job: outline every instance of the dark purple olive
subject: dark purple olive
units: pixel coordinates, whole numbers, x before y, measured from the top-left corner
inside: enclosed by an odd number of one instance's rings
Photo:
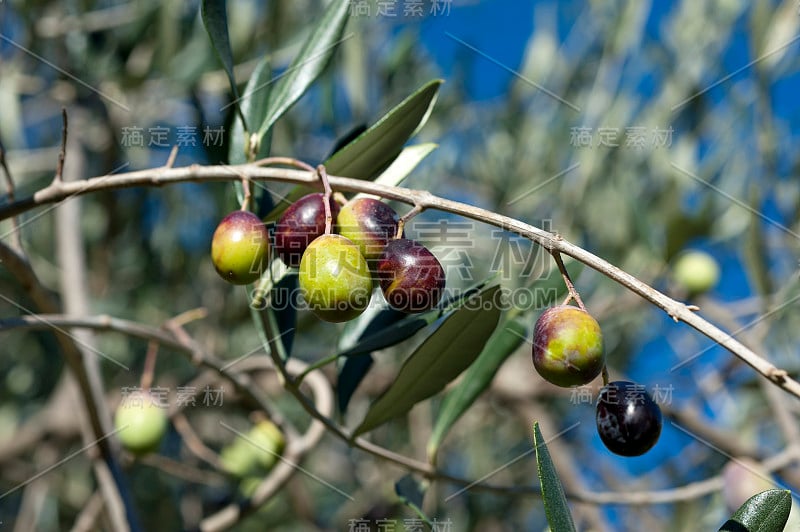
[[[596,423],[598,432],[605,446],[613,453],[629,457],[642,455],[654,446],[660,436],[662,425],[662,415],[659,407],[641,385],[626,381],[614,381],[603,387],[598,398],[596,414]]]
[[[385,298],[392,308],[409,313],[417,313],[434,308],[442,297],[445,285],[445,272],[439,261],[427,248],[412,240],[401,238],[389,242],[378,260],[377,267],[377,275]]]
[[[397,235],[399,217],[395,211],[385,203],[379,200],[371,198],[357,198],[343,206],[338,216],[338,222],[339,234],[348,238],[358,246],[363,256],[370,262],[378,259],[387,243]]]
[[[325,211],[322,193],[312,193],[301,198],[291,205],[283,214],[276,226],[274,236],[274,250],[284,263],[292,267],[299,267],[303,255],[309,244],[325,232]],[[331,199],[330,201],[332,217],[334,224],[339,211],[339,205]]]

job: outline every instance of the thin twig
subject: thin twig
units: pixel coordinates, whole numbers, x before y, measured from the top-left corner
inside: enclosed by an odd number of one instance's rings
[[[324,165],[319,165],[317,168],[317,173],[324,189],[323,200],[325,215],[325,234],[330,235],[332,230],[333,222],[332,210],[330,205],[332,193],[332,190],[327,177],[327,173]]]
[[[181,411],[171,417],[174,427],[181,436],[186,446],[194,455],[218,469],[222,471],[223,467],[219,455],[206,446],[194,431],[185,415]]]
[[[43,329],[49,327],[48,323],[61,327],[73,327],[117,331],[131,336],[159,341],[163,346],[173,348],[193,359],[197,357],[193,346],[187,345],[161,329],[134,322],[106,316],[88,316],[79,318],[60,315],[42,315],[38,319],[28,316],[0,320],[0,332],[18,329]],[[485,483],[475,483],[471,480],[454,476],[435,469],[430,464],[401,455],[361,438],[350,440],[344,430],[333,423],[323,409],[317,410],[316,404],[310,404],[310,414],[328,428],[329,422],[334,428],[330,432],[347,441],[352,441],[354,447],[408,470],[419,473],[428,478],[443,480],[476,490],[512,494],[539,494],[539,488],[530,485],[518,486],[502,486]],[[706,480],[671,489],[657,491],[595,492],[568,492],[567,496],[576,501],[594,504],[611,504],[642,505],[668,503],[694,499],[721,489],[722,477],[716,476]],[[792,464],[800,454],[797,446],[791,446],[762,462],[768,471],[778,471]],[[243,374],[231,374],[213,359],[202,353],[199,358],[202,365],[220,373],[224,377],[235,381],[237,388],[243,386],[248,388],[252,385],[250,380],[242,381]],[[265,357],[252,357],[236,365],[249,370],[256,368],[270,369],[274,368],[274,360],[268,362]],[[314,393],[331,386],[320,372],[312,372],[304,382],[311,385],[311,379],[315,378]],[[296,375],[305,371],[306,365],[290,358],[287,375]],[[309,400],[299,389],[304,403]],[[246,393],[255,394],[254,390],[248,389]]]
[[[551,252],[564,281],[568,291],[567,299],[561,304],[565,305],[570,302],[573,298],[575,301],[582,310],[586,311],[586,308],[577,290],[576,290],[568,272],[558,251]]]
[[[251,194],[250,181],[245,177],[242,178],[242,183],[243,197],[241,206],[241,210],[245,211],[249,210],[252,195]]]
[[[152,384],[153,380],[156,362],[159,346],[158,342],[150,340],[148,346],[145,358],[145,362],[140,380],[140,388],[144,391],[149,390]]]
[[[404,233],[405,224],[416,216],[424,210],[424,207],[420,205],[414,205],[412,209],[410,210],[398,220],[398,224],[397,231],[395,237],[398,239],[402,238]]]
[[[62,178],[64,165],[66,154],[68,131],[68,121],[66,108],[62,108],[62,132],[61,145],[58,158],[58,161],[53,181],[51,185],[55,185],[62,182]]]
[[[371,194],[413,205],[455,214],[492,225],[529,239],[551,252],[557,251],[587,265],[663,310],[674,319],[686,323],[738,357],[775,385],[800,399],[800,383],[789,377],[786,371],[778,368],[727,333],[702,317],[684,304],[660,292],[637,278],[584,249],[567,241],[560,236],[507,216],[466,204],[438,197],[426,191],[408,189],[362,180],[328,175],[330,186],[338,190]],[[75,183],[54,183],[31,196],[0,207],[0,220],[43,205],[53,203],[74,195],[79,195],[99,190],[109,190],[137,186],[158,186],[186,182],[229,181],[239,179],[242,173],[251,179],[294,183],[312,186],[320,182],[315,172],[277,168],[265,168],[250,164],[235,166],[191,166],[158,171],[147,170],[93,178]]]
[[[15,183],[6,159],[6,151],[2,142],[0,139],[0,168],[2,168],[6,183],[6,194],[10,203],[15,202]],[[12,217],[12,222],[13,248],[19,253],[24,253],[22,245],[21,235],[18,221],[16,217]]]
[[[167,160],[163,168],[172,168],[176,160],[179,150],[179,145],[174,145],[171,150]]]

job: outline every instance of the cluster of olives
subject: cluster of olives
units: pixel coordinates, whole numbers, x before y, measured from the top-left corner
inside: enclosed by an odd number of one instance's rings
[[[598,322],[585,310],[570,305],[562,305],[547,309],[540,316],[535,324],[532,354],[534,367],[545,380],[562,387],[578,386],[588,384],[601,373],[605,365],[602,334]],[[658,441],[663,423],[660,409],[653,399],[636,384],[626,381],[615,381],[606,384],[600,392],[597,403],[596,418],[597,429],[602,441],[611,452],[624,456],[639,456],[648,451]]]
[[[349,321],[362,313],[368,306],[375,281],[379,284],[386,300],[392,308],[409,313],[421,312],[435,307],[444,292],[445,274],[442,265],[429,250],[417,242],[403,237],[398,214],[384,202],[371,198],[357,198],[340,207],[331,197],[326,210],[324,193],[313,193],[300,198],[285,211],[274,228],[273,243],[274,252],[288,267],[299,268],[299,285],[306,304],[321,319],[331,322]],[[248,284],[258,279],[268,263],[269,249],[269,231],[257,216],[247,211],[236,211],[225,217],[216,229],[212,241],[212,260],[218,273],[226,280],[235,284]],[[331,214],[331,224],[326,224],[327,210]]]

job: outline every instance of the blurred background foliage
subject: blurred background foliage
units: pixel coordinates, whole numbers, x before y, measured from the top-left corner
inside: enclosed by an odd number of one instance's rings
[[[318,164],[353,127],[369,124],[425,82],[439,76],[446,80],[431,118],[415,140],[439,145],[404,185],[487,208],[554,231],[680,300],[689,297],[670,279],[669,266],[684,248],[707,250],[722,266],[722,279],[711,292],[695,300],[712,320],[733,331],[759,320],[739,336],[769,360],[797,377],[797,285],[800,191],[798,180],[800,119],[797,2],[722,0],[660,2],[488,1],[423,2],[423,15],[404,15],[404,2],[396,2],[396,18],[378,13],[382,3],[360,2],[369,12],[352,13],[343,42],[327,72],[273,129],[271,152]],[[181,127],[195,128],[195,145],[182,145],[176,165],[225,163],[233,114],[227,82],[200,20],[198,2],[6,1],[0,3],[0,133],[21,198],[48,184],[57,159],[63,105],[69,112],[71,133],[86,154],[86,177],[163,165]],[[80,199],[93,311],[156,325],[190,308],[206,307],[209,316],[186,327],[212,354],[231,360],[261,348],[247,310],[248,292],[221,282],[208,259],[209,240],[218,219],[238,206],[230,183],[100,192]],[[529,450],[531,420],[540,419],[546,437],[581,423],[549,445],[566,487],[593,491],[667,489],[719,474],[729,457],[667,422],[660,443],[643,458],[625,459],[608,454],[595,432],[593,407],[545,383],[532,371],[527,343],[504,364],[493,385],[455,427],[440,451],[439,466],[453,474],[477,479]],[[586,267],[576,281],[584,300],[602,324],[612,374],[668,391],[667,412],[690,412],[763,459],[790,443],[774,418],[774,406],[754,373],[721,349]],[[237,530],[346,529],[351,518],[413,518],[398,502],[392,486],[404,473],[327,437],[304,466],[354,497],[352,502],[303,475]],[[50,333],[5,333],[0,342],[0,448],[13,441],[48,403],[64,368]],[[265,2],[237,0],[227,3],[236,77],[242,87],[265,52],[278,73],[290,63],[324,5],[321,1]],[[147,530],[187,528],[236,495],[236,483],[211,472],[194,482],[177,476],[156,460],[129,468],[136,501]],[[533,276],[549,276],[550,260],[527,242],[469,222],[467,247],[428,242],[448,268],[448,288],[465,287],[503,267],[501,282],[512,290],[532,283],[519,256],[536,261]],[[430,516],[453,521],[453,530],[542,530],[547,525],[539,498],[470,491],[444,502],[458,488],[437,482],[430,486],[425,508]],[[728,515],[722,495],[716,494],[675,505],[574,507],[580,530],[652,530],[713,529]],[[47,475],[37,523],[39,531],[68,528],[95,487],[86,458],[78,458]],[[59,427],[29,450],[0,454],[0,491],[4,492],[80,444],[77,427]],[[40,209],[21,216],[23,241],[36,271],[49,288],[59,291],[52,210]],[[374,432],[374,440],[400,453],[421,457],[440,401],[435,398]],[[110,333],[98,335],[99,349],[132,369],[101,364],[112,406],[125,386],[137,386],[147,343]],[[218,425],[221,418],[246,431],[248,414],[228,389],[223,407],[189,408],[188,417],[208,446],[217,451],[234,437]],[[353,426],[420,339],[378,353],[376,366],[353,398],[347,424]],[[293,354],[309,362],[329,354],[341,329],[300,312]],[[198,374],[182,356],[162,350],[154,382],[173,390]],[[18,283],[0,267],[0,311],[4,317],[21,313],[8,300],[32,307]],[[525,458],[492,476],[493,484],[536,485],[534,460]],[[206,470],[173,432],[160,453],[192,471]],[[278,407],[303,424],[303,413],[275,382],[265,377],[263,385]],[[24,489],[0,500],[0,522],[11,523],[26,503]],[[424,239],[418,224],[459,219],[428,211],[416,219],[409,232]],[[165,146],[150,146],[154,127],[169,128]],[[227,132],[223,143],[203,142],[205,128]],[[145,146],[130,146],[130,128],[142,128]],[[780,395],[795,427],[798,402]],[[538,309],[527,308],[523,317],[532,328]],[[679,362],[702,352],[696,361],[674,369]],[[793,485],[791,470],[775,480]],[[11,224],[0,223],[5,240]]]

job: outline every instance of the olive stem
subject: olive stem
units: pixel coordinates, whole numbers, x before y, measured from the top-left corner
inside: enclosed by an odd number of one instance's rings
[[[241,208],[242,211],[248,211],[249,209],[252,195],[251,194],[249,179],[245,178],[242,178],[243,198]]]
[[[423,206],[419,204],[415,204],[413,208],[400,218],[398,222],[397,232],[395,236],[396,240],[402,238],[405,224],[413,218],[424,210]]]
[[[2,168],[6,183],[6,195],[8,202],[13,203],[15,200],[15,185],[12,173],[7,163],[5,155],[5,148],[0,141],[0,168]],[[19,229],[19,225],[17,217],[12,217],[12,239],[13,247],[18,253],[23,253],[21,235]]]
[[[568,295],[562,304],[565,305],[574,299],[582,311],[586,311],[586,308],[565,267],[559,251],[552,251],[551,253],[557,265],[568,290]]]
[[[58,161],[53,180],[51,185],[55,185],[61,183],[66,153],[68,130],[68,126],[67,113],[65,108],[62,108],[62,123],[63,121],[62,132],[61,145],[58,157]]]
[[[333,218],[330,203],[331,197],[333,193],[329,183],[327,173],[324,165],[319,165],[316,170],[318,176],[323,185],[324,190],[323,201],[325,212],[325,235],[330,235],[332,230]]]
[[[140,380],[140,389],[144,391],[150,389],[152,384],[157,356],[159,348],[159,343],[151,339],[148,343],[148,347],[145,359],[144,366]]]
[[[609,375],[608,370],[606,365],[604,364],[601,372],[603,383],[604,386],[608,385],[609,381]]]

